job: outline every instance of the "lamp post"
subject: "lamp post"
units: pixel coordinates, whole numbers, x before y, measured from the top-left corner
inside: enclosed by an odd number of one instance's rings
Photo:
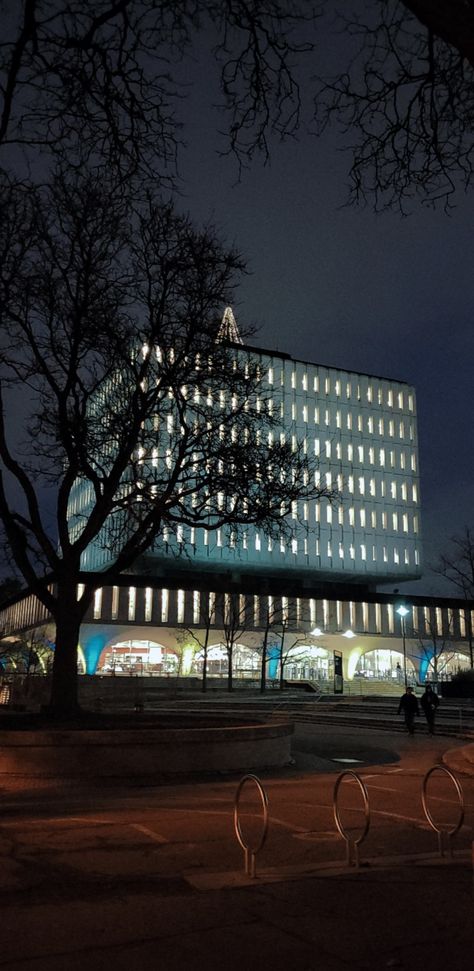
[[[398,607],[396,611],[400,617],[401,629],[402,634],[403,652],[404,677],[405,691],[407,687],[407,669],[406,646],[406,636],[405,619],[409,612],[406,606],[402,604]]]

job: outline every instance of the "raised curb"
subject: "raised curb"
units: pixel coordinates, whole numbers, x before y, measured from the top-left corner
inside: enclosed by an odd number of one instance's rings
[[[464,775],[474,776],[474,745],[472,743],[459,748],[451,749],[444,753],[442,761],[447,767]]]
[[[268,722],[263,724],[174,729],[170,728],[156,729],[152,728],[100,730],[76,730],[0,731],[0,776],[5,775],[80,777],[100,776],[107,777],[124,777],[211,771],[233,771],[267,767],[282,767],[291,761],[291,736],[294,730],[293,723]]]

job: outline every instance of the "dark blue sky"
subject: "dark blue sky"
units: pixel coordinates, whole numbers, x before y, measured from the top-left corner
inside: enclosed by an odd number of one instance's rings
[[[294,357],[404,380],[415,385],[417,391],[425,568],[425,579],[411,588],[417,592],[446,592],[437,578],[429,574],[427,566],[446,545],[449,537],[473,523],[472,512],[474,468],[472,387],[474,350],[473,333],[474,277],[472,259],[473,195],[459,194],[456,207],[449,216],[441,209],[433,211],[414,201],[411,216],[346,207],[348,161],[333,135],[319,139],[303,132],[297,142],[273,143],[270,166],[256,159],[237,185],[235,161],[218,156],[220,116],[205,107],[210,102],[207,68],[203,65],[186,113],[184,135],[190,145],[180,161],[184,185],[183,204],[197,220],[212,219],[229,241],[235,242],[246,258],[252,275],[243,282],[235,310],[238,321],[260,326],[259,344],[289,352]]]

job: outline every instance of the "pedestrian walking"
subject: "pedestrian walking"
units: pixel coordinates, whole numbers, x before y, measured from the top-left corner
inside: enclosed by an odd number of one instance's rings
[[[421,706],[425,715],[428,727],[429,733],[434,735],[435,725],[435,720],[436,710],[439,704],[439,698],[428,683],[425,687],[425,691],[420,700]]]
[[[415,715],[419,714],[418,698],[414,695],[412,686],[407,686],[404,694],[399,701],[398,714],[403,713],[407,730],[410,735],[414,735],[414,723]]]

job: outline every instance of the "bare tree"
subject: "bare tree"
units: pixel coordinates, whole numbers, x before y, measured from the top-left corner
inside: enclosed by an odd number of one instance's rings
[[[473,638],[472,612],[474,599],[474,536],[472,530],[466,526],[462,535],[452,537],[449,550],[440,556],[438,563],[433,569],[435,573],[446,578],[461,594],[466,601],[465,613],[467,634],[469,643],[470,663],[472,669],[474,665]]]
[[[96,0],[88,5],[81,0],[6,0],[5,6],[5,28],[0,50],[0,144],[21,146],[31,159],[31,150],[51,153],[76,164],[95,163],[117,166],[124,176],[137,171],[167,180],[173,176],[180,133],[179,107],[190,86],[183,83],[183,64],[195,71],[196,45],[206,43],[209,60],[221,67],[215,99],[228,114],[229,147],[241,159],[250,157],[257,148],[266,152],[268,133],[273,129],[280,136],[296,130],[299,114],[299,89],[293,73],[294,57],[312,49],[306,39],[295,40],[296,30],[315,16],[308,4],[290,4],[282,0],[246,3],[239,0],[202,0]]]
[[[219,598],[219,607],[221,616],[224,641],[224,645],[227,653],[227,665],[228,669],[227,678],[227,688],[230,693],[233,689],[233,673],[234,651],[235,646],[238,640],[245,632],[248,626],[247,613],[246,596],[235,593],[222,594]]]
[[[215,621],[214,606],[214,595],[210,593],[203,596],[201,592],[200,597],[200,610],[199,608],[200,620],[199,629],[197,630],[193,627],[187,627],[186,632],[194,641],[198,647],[202,656],[202,692],[206,694],[207,688],[208,666],[208,657],[209,641],[211,629]]]
[[[336,64],[333,78],[319,78],[315,102],[318,131],[322,131],[333,120],[343,130],[350,157],[351,201],[373,200],[377,209],[389,206],[405,209],[417,195],[430,205],[442,201],[447,207],[457,187],[469,188],[472,182],[474,158],[473,126],[474,110],[474,5],[464,0],[374,0],[362,10],[351,3],[344,5],[344,12],[336,17],[344,40],[345,64]],[[330,1],[325,8],[334,9]]]
[[[414,661],[421,657],[427,662],[427,666],[432,663],[433,673],[431,680],[437,683],[453,654],[453,639],[452,620],[448,625],[448,629],[439,630],[436,617],[431,612],[425,619],[424,627],[419,629],[413,629],[413,636],[416,646],[412,657]]]
[[[219,66],[215,99],[226,116],[227,140],[224,146],[244,165],[258,152],[269,155],[271,138],[294,136],[307,117],[302,93],[310,87],[308,72],[321,75],[321,47],[332,50],[333,76],[317,80],[315,96],[317,131],[321,132],[332,119],[343,130],[350,156],[351,200],[374,200],[376,206],[408,206],[416,194],[431,204],[440,200],[447,205],[458,186],[470,187],[473,173],[474,61],[474,9],[471,0],[372,0],[363,5],[322,0],[316,4],[283,0],[180,0],[96,0],[88,5],[80,0],[4,0],[4,30],[0,47],[0,147],[21,147],[33,168],[43,152],[78,166],[88,163],[117,169],[125,179],[134,173],[168,184],[174,182],[176,158],[181,139],[180,106],[190,86],[182,82],[200,54]]]
[[[0,517],[17,567],[28,587],[50,611],[57,627],[51,706],[68,712],[76,708],[77,641],[80,623],[95,588],[134,564],[147,549],[183,551],[196,529],[221,530],[230,544],[244,527],[255,525],[271,536],[290,528],[285,517],[296,499],[333,493],[315,486],[314,468],[301,449],[279,444],[279,425],[266,408],[258,361],[249,348],[222,338],[221,317],[242,267],[239,255],[223,247],[211,229],[197,231],[188,219],[150,198],[134,218],[127,194],[90,177],[58,178],[51,189],[32,190],[11,182],[3,185],[4,204],[0,226],[0,320],[3,332],[0,368],[1,415],[0,424]],[[23,414],[13,397],[20,387],[28,391]],[[78,599],[77,583],[84,584]]]

